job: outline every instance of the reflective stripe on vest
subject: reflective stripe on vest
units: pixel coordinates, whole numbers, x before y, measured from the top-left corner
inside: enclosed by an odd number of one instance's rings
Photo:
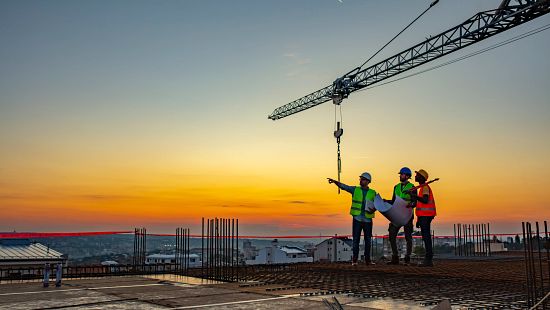
[[[415,186],[412,183],[408,182],[402,189],[401,187],[401,183],[397,184],[394,188],[394,193],[396,197],[400,197],[409,202],[411,201],[411,197],[410,194],[406,194],[402,192],[409,190]]]
[[[426,185],[430,192],[429,193],[429,198],[428,203],[423,203],[419,201],[417,201],[416,208],[416,216],[436,216],[436,206],[434,198],[433,193],[429,185]]]
[[[361,215],[362,210],[363,206],[363,191],[361,187],[355,187],[354,192],[352,198],[352,204],[350,210],[350,215],[355,216]],[[375,195],[376,197],[376,192],[373,190],[369,188],[367,192],[366,197],[367,201],[374,201]],[[365,217],[368,218],[374,218],[374,212],[372,213],[365,212]]]

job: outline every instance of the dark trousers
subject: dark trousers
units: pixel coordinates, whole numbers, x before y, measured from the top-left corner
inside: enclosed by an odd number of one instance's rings
[[[361,233],[364,232],[365,253],[364,251],[365,261],[370,261],[370,256],[371,242],[373,223],[371,222],[361,222],[353,219],[352,229],[353,243],[353,259],[355,262],[358,258],[360,241],[361,237]]]
[[[389,235],[389,240],[391,247],[392,252],[392,256],[396,257],[398,256],[397,241],[397,236],[399,231],[401,227],[395,225],[390,222],[388,229]],[[410,220],[404,227],[404,231],[406,243],[406,256],[410,256],[412,252],[412,244],[413,222],[413,216]]]
[[[431,223],[434,218],[433,216],[419,216],[417,220],[418,226],[420,226],[422,238],[423,240],[426,253],[425,254],[425,259],[430,260],[433,258],[432,240],[431,235]]]

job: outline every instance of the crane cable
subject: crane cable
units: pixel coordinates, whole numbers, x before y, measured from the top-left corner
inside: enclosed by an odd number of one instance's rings
[[[362,64],[358,67],[356,69],[358,72],[364,66],[378,54],[392,42],[405,31],[411,26],[426,13],[440,1],[438,0],[434,0],[430,5],[427,9],[426,9],[412,21],[398,33],[375,53]]]

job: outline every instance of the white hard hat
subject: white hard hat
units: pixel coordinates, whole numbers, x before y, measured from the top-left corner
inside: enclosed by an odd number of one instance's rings
[[[359,176],[362,178],[369,179],[367,180],[372,181],[372,177],[371,177],[370,173],[366,172],[363,173]]]

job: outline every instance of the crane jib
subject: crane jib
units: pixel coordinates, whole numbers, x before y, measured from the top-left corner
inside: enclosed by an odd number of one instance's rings
[[[350,93],[375,84],[454,52],[534,19],[550,12],[550,0],[505,0],[497,9],[478,13],[461,24],[445,31],[399,53],[362,70],[356,73],[346,89]],[[329,85],[283,106],[277,108],[267,117],[273,121],[311,108],[331,100],[336,91],[334,85]]]

